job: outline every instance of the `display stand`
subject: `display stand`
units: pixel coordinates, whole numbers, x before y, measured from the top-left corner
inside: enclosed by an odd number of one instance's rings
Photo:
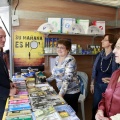
[[[34,74],[36,75],[36,79],[33,77],[27,77],[26,79],[22,77],[13,77],[13,81],[16,85],[19,90],[18,94],[12,97],[8,98],[6,105],[6,107],[3,118],[2,120],[40,120],[44,119],[49,120],[47,119],[56,120],[80,120],[76,115],[75,111],[65,102],[65,100],[56,93],[52,86],[50,86],[47,82],[43,83],[39,81],[43,81],[44,77],[41,73]],[[40,83],[38,84],[35,83]]]

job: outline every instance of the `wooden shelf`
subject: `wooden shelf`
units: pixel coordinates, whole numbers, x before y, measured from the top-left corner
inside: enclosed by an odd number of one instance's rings
[[[77,56],[75,55],[84,56],[95,56],[97,54],[69,54],[71,55],[75,56],[73,55]],[[55,53],[47,53],[42,55],[49,56],[57,56],[57,54]]]
[[[120,29],[120,27],[110,27],[112,28],[107,28],[108,30],[119,29]]]
[[[42,32],[43,34],[48,35],[72,35],[85,36],[96,36],[94,37],[101,36],[105,36],[102,34],[73,34],[61,33],[46,33]]]

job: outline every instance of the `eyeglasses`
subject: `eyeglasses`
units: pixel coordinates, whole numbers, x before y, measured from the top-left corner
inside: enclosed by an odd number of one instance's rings
[[[64,47],[55,47],[58,49],[63,50],[67,48]]]

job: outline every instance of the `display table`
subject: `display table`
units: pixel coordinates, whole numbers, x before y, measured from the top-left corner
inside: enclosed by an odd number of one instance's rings
[[[10,97],[7,101],[5,110],[4,115],[2,120],[80,120],[76,115],[75,111],[73,110],[71,106],[69,106],[63,98],[56,93],[52,86],[51,86],[47,83],[42,83],[36,84],[35,78],[25,78],[22,77],[18,78],[13,78],[13,81],[16,85],[19,91],[17,95]]]

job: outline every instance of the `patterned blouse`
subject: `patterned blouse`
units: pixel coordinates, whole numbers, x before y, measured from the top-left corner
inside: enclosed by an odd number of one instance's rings
[[[48,79],[47,77],[47,81],[50,82],[55,79],[56,81],[57,86],[59,90],[60,94],[64,95],[67,94],[74,94],[80,92],[80,88],[79,81],[77,78],[77,70],[76,61],[74,57],[70,55],[67,55],[65,59],[61,64],[58,62],[59,56],[56,57],[55,62],[55,66],[53,67],[52,74]]]

